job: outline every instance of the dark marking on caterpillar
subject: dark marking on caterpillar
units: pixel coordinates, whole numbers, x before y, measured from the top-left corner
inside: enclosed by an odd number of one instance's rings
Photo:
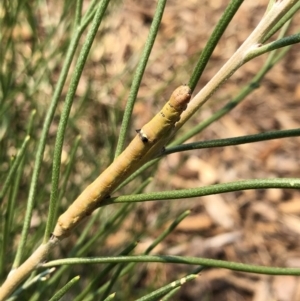
[[[141,128],[139,131],[137,129],[138,134],[141,139],[143,143],[147,143],[149,141],[147,136],[143,131]]]

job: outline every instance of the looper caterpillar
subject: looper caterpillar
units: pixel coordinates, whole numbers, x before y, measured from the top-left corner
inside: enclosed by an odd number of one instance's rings
[[[177,88],[172,94],[169,100],[158,114],[149,122],[136,132],[139,132],[128,146],[103,173],[86,188],[70,206],[59,218],[54,230],[53,235],[59,239],[68,236],[74,227],[97,208],[102,200],[108,197],[118,186],[123,181],[146,162],[154,157],[161,151],[162,144],[170,135],[176,123],[180,118],[181,114],[186,108],[191,96],[191,91],[189,87],[185,85]]]

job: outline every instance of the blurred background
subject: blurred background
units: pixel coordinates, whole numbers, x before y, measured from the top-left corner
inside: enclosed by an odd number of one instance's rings
[[[274,266],[300,267],[300,192],[296,190],[269,189],[225,194],[192,199],[142,203],[132,206],[125,220],[100,243],[95,242],[85,254],[89,256],[112,255],[133,239],[141,240],[134,253],[142,253],[173,219],[188,208],[193,212],[151,253],[213,258],[252,264]],[[74,138],[80,134],[81,139],[76,158],[62,202],[63,209],[112,161],[119,129],[134,72],[151,24],[156,1],[113,1],[97,35],[77,90],[63,150],[62,169],[66,168]],[[28,154],[18,197],[18,214],[14,217],[18,225],[22,224],[36,147],[45,114],[55,87],[70,37],[75,8],[69,2],[55,1],[26,3],[12,27],[8,19],[4,33],[12,30],[13,51],[5,52],[2,69],[2,85],[11,88],[2,93],[4,113],[1,123],[1,173],[7,169],[8,158],[14,155],[24,135],[30,112],[36,108],[37,114],[33,135],[32,154]],[[200,53],[229,1],[168,0],[157,38],[144,75],[133,115],[129,141],[135,134],[135,129],[139,128],[156,114],[177,86],[187,83]],[[284,177],[300,177],[300,155],[299,148],[300,138],[296,137],[231,147],[201,150],[169,155],[161,161],[152,181],[145,191],[157,191],[196,187],[244,179]],[[230,113],[189,141],[196,141],[232,137],[267,131],[300,127],[299,111],[300,95],[300,68],[299,45],[294,45],[288,53],[265,77],[258,88]],[[276,300],[300,300],[300,279],[292,276],[272,276],[249,274],[213,268],[203,270],[198,278],[182,287],[175,300],[245,300],[249,301]],[[258,24],[265,11],[268,0],[244,2],[229,26],[216,49],[195,91],[197,93],[230,57]],[[129,300],[182,276],[193,268],[182,265],[151,264],[137,266],[136,277],[118,284],[124,295],[120,300]],[[181,134],[208,117],[230,100],[256,75],[266,59],[264,55],[244,65],[222,86],[196,115],[181,130]],[[51,127],[40,178],[40,187],[30,235],[38,237],[46,219],[50,191],[51,167],[55,137],[63,102],[67,89],[65,89]],[[82,230],[77,228],[77,233],[66,241],[54,257],[69,256],[69,250]],[[150,170],[118,194],[131,194],[142,181],[152,174]],[[88,273],[97,273],[98,266],[75,267],[71,273],[81,273],[84,282]],[[113,205],[103,209],[101,221],[108,221],[120,205]],[[300,19],[295,17],[289,30],[290,35],[299,31]],[[18,244],[20,226],[15,229],[14,244]],[[89,1],[83,1],[83,10],[87,7]],[[93,237],[97,222],[89,235]],[[63,17],[64,6],[69,8]],[[2,44],[2,49],[12,46]],[[2,6],[1,16],[6,15]]]

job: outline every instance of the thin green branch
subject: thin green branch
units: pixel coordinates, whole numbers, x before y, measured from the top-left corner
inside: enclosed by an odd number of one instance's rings
[[[126,265],[127,264],[120,264],[117,268],[117,269],[111,277],[109,282],[108,283],[108,284],[104,291],[102,297],[98,300],[101,301],[106,301],[104,300],[108,297],[111,290],[114,285],[119,278],[120,275],[122,271]]]
[[[180,287],[187,282],[191,281],[197,278],[199,276],[196,274],[192,274],[181,278],[182,279],[176,280],[150,293],[140,298],[135,300],[136,301],[155,301],[159,298],[164,296],[171,291],[172,291],[176,288],[178,288]]]
[[[101,205],[102,206],[118,203],[137,202],[141,202],[157,200],[167,200],[185,198],[191,198],[204,196],[214,194],[218,194],[222,193],[253,189],[267,189],[271,188],[292,189],[300,189],[300,178],[277,178],[271,179],[265,178],[263,179],[255,179],[231,182],[226,183],[218,184],[196,188],[176,190],[169,191],[155,192],[143,194],[122,196],[105,200]]]
[[[215,48],[227,27],[236,13],[239,8],[244,1],[242,0],[231,0],[217,24],[210,37],[207,43],[201,53],[195,68],[193,72],[188,85],[193,92],[212,54]]]
[[[175,219],[168,228],[161,233],[151,244],[146,250],[144,253],[145,255],[148,254],[161,242],[177,227],[179,223],[188,216],[191,212],[190,210],[186,210]]]
[[[300,8],[300,1],[298,1],[280,20],[276,23],[264,37],[262,41],[262,43],[263,43],[269,39],[275,33],[285,24],[291,20],[291,19],[294,15]]]
[[[110,301],[114,299],[116,295],[115,291],[114,293],[113,293],[106,298],[105,299],[104,301]]]
[[[119,156],[123,150],[127,134],[134,105],[143,75],[151,52],[152,48],[154,44],[161,21],[163,14],[166,2],[166,0],[159,0],[157,6],[149,32],[145,46],[137,67],[133,78],[129,96],[124,113],[121,127],[119,137],[115,154],[115,157]]]
[[[176,287],[178,288],[173,289],[160,299],[160,301],[165,301],[174,300],[174,295],[179,291],[181,287]]]
[[[66,129],[68,120],[74,97],[86,60],[95,37],[107,7],[110,0],[104,0],[98,7],[84,44],[80,52],[79,56],[73,75],[71,79],[70,86],[66,98],[62,114],[59,123],[55,145],[54,154],[52,173],[52,183],[50,200],[49,211],[45,233],[44,238],[44,242],[48,241],[54,224],[54,222],[59,191],[58,190],[60,169],[61,157],[62,148]]]
[[[15,174],[21,162],[27,148],[28,144],[30,140],[30,136],[27,135],[24,140],[21,147],[18,152],[10,168],[8,173],[1,190],[0,193],[0,205],[8,189],[12,183],[13,177]]]
[[[76,3],[75,21],[74,23],[75,27],[79,26],[81,22],[82,7],[83,1],[84,0],[77,0]]]
[[[27,123],[27,127],[26,131],[27,135],[31,136],[33,128],[34,120],[34,119],[36,116],[36,111],[35,109],[33,110],[32,111],[29,118],[29,122]]]
[[[64,172],[63,179],[61,187],[59,194],[58,199],[60,202],[62,200],[65,194],[69,178],[75,160],[75,156],[82,136],[78,135],[75,140],[74,143],[71,148],[71,152],[69,157],[69,161],[67,165],[66,169]],[[57,205],[56,210],[55,217],[56,219],[58,215],[58,211],[57,213],[59,207]]]
[[[80,277],[81,276],[76,276],[73,278],[64,286],[56,293],[55,294],[49,301],[58,301],[69,291],[71,287],[79,281]]]
[[[138,176],[144,171],[150,167],[154,165],[159,162],[160,159],[155,159],[150,161],[145,164],[130,176],[123,182],[119,186],[115,191],[117,191],[128,184],[130,182]]]
[[[191,150],[208,148],[217,147],[222,147],[236,145],[251,143],[262,141],[272,140],[273,139],[277,139],[300,136],[300,128],[295,129],[277,131],[273,131],[262,133],[231,138],[219,139],[214,140],[197,142],[180,145],[171,147],[166,149],[162,155],[163,156],[178,152],[186,151]]]
[[[268,52],[284,47],[295,44],[300,42],[300,33],[285,37],[275,41],[259,47],[248,52],[246,56],[245,57],[244,63],[245,63],[256,57]]]
[[[271,267],[245,264],[227,261],[213,259],[193,257],[178,256],[162,255],[141,255],[139,256],[128,256],[110,257],[88,258],[74,258],[55,260],[49,262],[42,265],[42,267],[50,267],[64,265],[92,264],[113,263],[122,263],[139,262],[143,263],[148,262],[171,263],[194,265],[199,265],[208,267],[212,267],[223,268],[238,271],[252,273],[272,275],[291,275],[300,276],[300,268]]]
[[[89,5],[86,11],[84,16],[82,18],[82,25],[85,24],[89,24],[89,23],[93,17],[94,13],[95,14],[97,3],[98,5],[98,0],[92,0],[89,4]]]
[[[2,239],[0,249],[0,275],[3,275],[7,261],[7,256],[6,256],[8,248],[11,244],[11,239],[15,224],[14,221],[17,206],[16,205],[17,195],[19,191],[20,187],[19,188],[21,178],[24,172],[25,156],[23,156],[20,164],[16,172],[16,176],[14,178],[7,201],[7,207],[4,218],[4,222],[2,234]]]

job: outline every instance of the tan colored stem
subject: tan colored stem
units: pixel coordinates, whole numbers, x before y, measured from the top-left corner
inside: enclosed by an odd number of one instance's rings
[[[23,281],[27,279],[32,272],[44,261],[46,261],[50,252],[59,241],[55,238],[52,238],[45,244],[40,245],[35,251],[21,266],[14,270],[10,272],[7,278],[3,284],[0,288],[0,301],[6,300],[12,293]]]
[[[280,0],[275,2],[269,11],[265,14],[260,22],[251,34],[233,55],[216,74],[198,93],[191,101],[186,111],[184,111],[180,120],[176,125],[176,131],[194,114],[231,75],[245,63],[247,62],[247,54],[256,48],[260,47],[264,37],[278,21],[298,0]]]

